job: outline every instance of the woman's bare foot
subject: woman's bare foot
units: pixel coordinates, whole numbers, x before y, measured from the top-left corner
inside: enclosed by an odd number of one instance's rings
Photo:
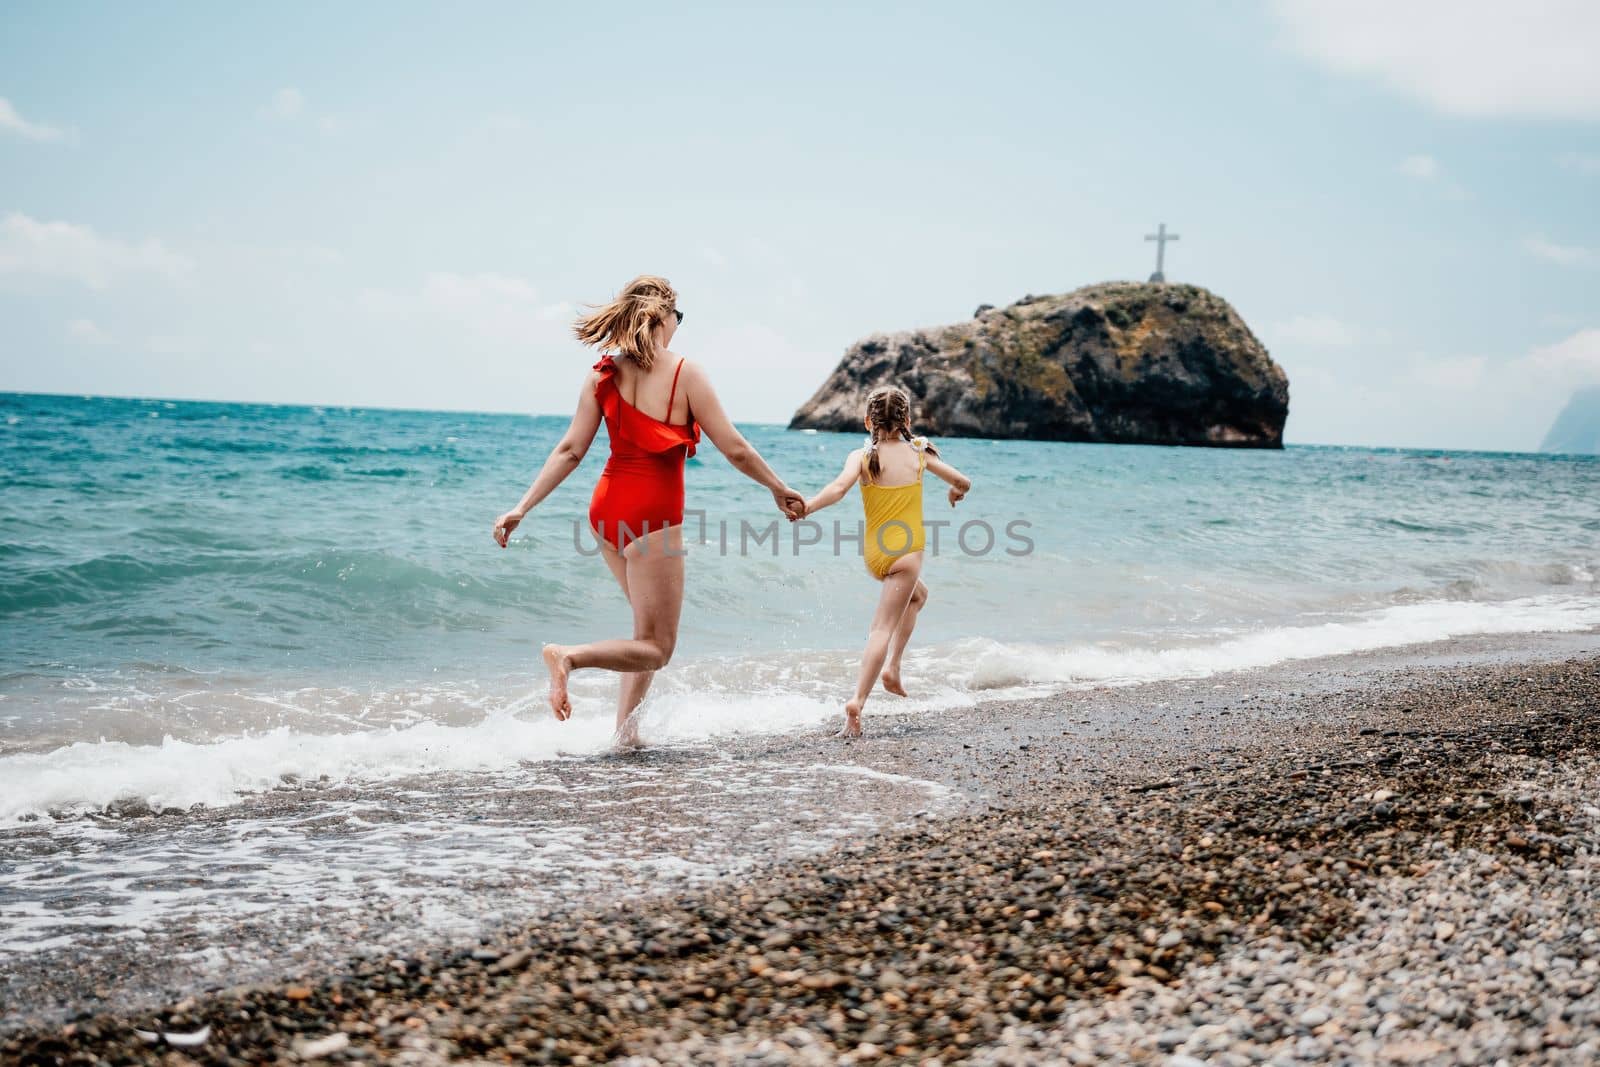
[[[837,736],[848,738],[857,738],[863,735],[860,716],[862,705],[860,701],[852,700],[845,705],[845,725],[839,732]]]
[[[902,684],[898,667],[885,668],[880,677],[880,682],[885,691],[898,696],[904,697],[908,695]]]
[[[637,715],[630,715],[617,726],[615,737],[615,747],[620,750],[636,750],[644,748],[645,744],[638,732]]]
[[[557,719],[563,721],[567,720],[572,715],[572,708],[567,690],[567,678],[572,666],[563,646],[548,644],[542,648],[542,656],[549,675],[549,686],[548,701]]]

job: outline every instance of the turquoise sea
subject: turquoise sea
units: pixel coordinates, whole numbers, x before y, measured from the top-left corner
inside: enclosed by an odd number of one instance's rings
[[[516,500],[565,425],[557,418],[0,394],[0,1000],[37,1002],[53,976],[105,959],[141,961],[97,980],[120,997],[270,977],[350,951],[402,951],[422,931],[457,939],[579,901],[695,883],[850,839],[897,817],[956,809],[964,801],[947,787],[789,745],[777,735],[834,728],[877,591],[848,540],[860,516],[854,494],[808,529],[779,524],[767,493],[736,475],[708,444],[690,465],[688,506],[704,514],[705,544],[690,546],[688,599],[679,651],[642,710],[647,754],[607,759],[615,685],[605,676],[577,676],[574,720],[558,724],[545,708],[537,645],[627,633],[629,613],[604,566],[575,533],[606,451],[603,436],[575,476],[500,550],[489,537],[493,519]],[[953,512],[931,481],[926,514],[951,521],[924,573],[933,592],[905,670],[912,697],[885,708],[931,717],[990,698],[1208,675],[1336,653],[1396,648],[1458,635],[1587,630],[1600,624],[1600,462],[1592,458],[1302,447],[1267,453],[949,439],[943,454],[975,479],[973,493]],[[747,435],[794,486],[813,491],[832,476],[857,437],[748,426]]]
[[[288,778],[361,779],[436,770],[470,773],[607,744],[610,680],[579,676],[576,721],[560,726],[543,714],[537,645],[626,633],[627,608],[579,527],[606,448],[603,433],[582,467],[501,551],[489,538],[493,517],[514,502],[565,425],[561,418],[3,394],[0,398],[0,822],[92,810],[133,794],[160,805],[223,804]],[[925,573],[933,593],[910,665],[921,706],[934,710],[997,695],[1205,673],[1327,653],[1396,646],[1461,634],[1585,628],[1600,623],[1600,460],[1579,457],[1302,447],[1276,453],[949,439],[944,455],[975,478],[973,494],[953,512],[931,482],[926,513],[952,521]],[[689,465],[689,508],[703,511],[707,544],[692,547],[681,649],[646,706],[644,732],[666,741],[820,725],[837,711],[877,590],[846,538],[834,553],[834,520],[848,538],[860,516],[855,495],[823,514],[800,548],[762,489],[736,475],[708,444]],[[750,426],[747,435],[793,485],[811,491],[832,476],[857,437]]]

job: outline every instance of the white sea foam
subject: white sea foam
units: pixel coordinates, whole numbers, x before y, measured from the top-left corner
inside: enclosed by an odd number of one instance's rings
[[[565,724],[546,719],[526,720],[502,711],[464,728],[425,722],[399,729],[363,730],[329,734],[305,732],[288,727],[201,744],[169,737],[158,745],[131,745],[121,742],[78,742],[43,753],[24,753],[0,760],[6,785],[0,793],[0,825],[10,824],[27,814],[78,812],[97,809],[126,798],[141,798],[156,808],[228,804],[249,793],[271,789],[296,780],[380,780],[443,771],[469,772],[501,769],[524,761],[603,751],[611,741],[608,725],[596,719],[577,719]]]
[[[121,799],[140,798],[156,808],[230,804],[241,797],[297,781],[380,781],[435,772],[490,772],[544,760],[601,753],[612,744],[611,690],[591,676],[575,692],[581,712],[564,724],[549,717],[538,693],[468,723],[425,720],[373,729],[349,715],[310,717],[312,729],[289,726],[208,741],[170,737],[155,745],[81,741],[43,752],[26,752],[0,759],[0,827],[30,816],[95,811]],[[1150,644],[1045,646],[972,639],[912,652],[907,677],[920,690],[906,707],[934,711],[1051,689],[1198,677],[1295,660],[1413,645],[1464,635],[1578,631],[1600,626],[1600,598],[1550,595],[1505,602],[1443,601],[1401,605],[1315,624],[1278,627],[1205,639],[1152,638]],[[691,661],[663,677],[643,712],[643,731],[653,742],[693,744],[735,735],[774,734],[832,723],[855,664],[851,652],[776,657]]]
[[[523,763],[605,752],[613,741],[612,702],[605,686],[591,683],[582,690],[582,713],[563,723],[549,716],[540,693],[464,726],[425,721],[403,726],[363,730],[352,717],[330,718],[313,699],[308,701],[322,729],[306,730],[288,726],[205,742],[168,736],[156,745],[135,745],[117,741],[80,741],[43,752],[26,752],[0,759],[0,827],[30,816],[79,814],[135,797],[158,809],[226,805],[246,796],[295,782],[375,782],[438,772],[472,773],[502,770]],[[838,704],[819,697],[767,688],[742,694],[692,691],[680,680],[678,690],[666,687],[646,705],[641,722],[651,741],[671,744],[753,733],[773,734],[823,723],[838,713]],[[689,669],[689,683],[709,671],[705,665]]]
[[[964,681],[975,691],[1043,683],[1074,685],[1128,684],[1166,679],[1203,677],[1228,671],[1258,668],[1290,661],[1416,645],[1470,635],[1583,631],[1600,625],[1600,599],[1590,597],[1542,596],[1497,603],[1470,601],[1439,601],[1395,606],[1352,618],[1310,625],[1269,628],[1214,640],[1159,647],[1088,645],[1065,647],[1010,645],[980,640],[963,642],[963,654],[973,665]]]

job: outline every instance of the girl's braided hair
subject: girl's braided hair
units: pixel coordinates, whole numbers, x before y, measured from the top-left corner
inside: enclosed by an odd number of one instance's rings
[[[867,447],[867,465],[870,476],[874,480],[880,475],[880,463],[877,450],[879,441],[896,438],[909,442],[913,440],[910,417],[910,396],[902,387],[887,384],[873,389],[866,398],[866,417],[871,431]],[[930,444],[925,446],[927,452],[937,455],[937,450]]]

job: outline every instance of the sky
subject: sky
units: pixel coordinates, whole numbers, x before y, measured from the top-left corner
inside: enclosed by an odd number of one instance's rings
[[[1158,223],[1181,235],[1168,249],[1167,278],[1205,286],[1231,302],[1291,377],[1290,443],[1532,450],[1574,388],[1600,380],[1600,3],[1242,0],[1232,3],[470,4],[93,5],[20,1],[0,7],[0,390],[544,413],[568,413],[593,356],[570,338],[571,319],[640,272],[669,276],[686,316],[673,348],[704,363],[736,420],[784,422],[863,335],[966,320],[977,305],[1149,274]]]

